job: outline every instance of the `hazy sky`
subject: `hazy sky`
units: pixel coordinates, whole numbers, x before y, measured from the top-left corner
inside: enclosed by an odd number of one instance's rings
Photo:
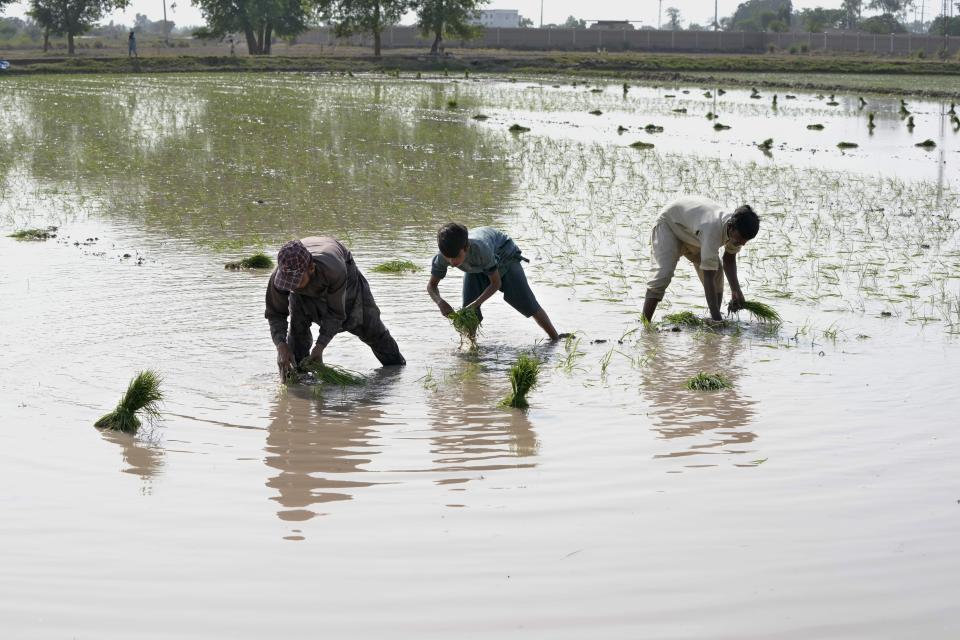
[[[581,0],[543,0],[543,23],[561,23],[570,15],[586,20],[607,19],[625,19],[642,21],[643,25],[657,26],[659,0],[596,0],[586,3]],[[714,0],[662,0],[663,21],[666,22],[665,10],[672,5],[680,10],[684,26],[692,21],[708,25],[714,13]],[[105,22],[112,20],[121,24],[132,24],[137,13],[145,14],[152,20],[161,20],[163,16],[163,0],[133,0],[127,10],[116,12],[107,17]],[[189,0],[167,0],[167,17],[179,26],[198,25],[203,23],[199,10],[190,4]],[[523,16],[531,18],[537,26],[540,20],[541,0],[493,0],[485,7],[493,9],[518,9]],[[839,8],[843,0],[793,0],[794,9],[800,9],[821,6],[828,8]],[[741,0],[718,0],[720,16],[731,15]],[[27,7],[27,3],[9,5],[4,15],[22,17]],[[939,0],[927,0],[927,5],[939,5]],[[409,18],[403,21],[407,23],[413,21]],[[175,4],[175,8],[171,8],[171,1]]]

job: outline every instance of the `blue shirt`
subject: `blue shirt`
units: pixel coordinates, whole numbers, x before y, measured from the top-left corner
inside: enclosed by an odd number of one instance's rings
[[[468,230],[468,243],[465,260],[457,268],[466,273],[480,273],[489,274],[498,269],[502,275],[511,264],[518,261],[520,257],[520,250],[511,238],[502,232],[491,227],[478,227]],[[433,259],[431,269],[431,276],[441,279],[445,277],[451,264],[438,252]]]

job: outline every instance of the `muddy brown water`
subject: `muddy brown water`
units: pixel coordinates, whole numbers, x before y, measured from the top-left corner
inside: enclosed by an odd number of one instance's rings
[[[723,96],[734,128],[718,136],[701,116],[715,106],[700,87],[634,88],[625,102],[618,84],[601,93],[544,82],[354,79],[294,75],[131,78],[29,78],[5,84],[0,106],[8,125],[0,138],[0,210],[4,233],[27,226],[59,225],[58,239],[33,244],[0,237],[0,343],[4,365],[0,370],[0,629],[10,638],[410,637],[637,638],[953,638],[960,635],[960,499],[957,377],[960,373],[957,210],[956,137],[946,128],[935,152],[918,150],[897,119],[898,102],[876,98],[887,132],[866,133],[853,97],[835,112],[807,93],[772,117],[741,89]],[[222,265],[262,246],[270,254],[291,235],[334,232],[350,245],[409,364],[384,371],[358,339],[342,334],[329,346],[327,360],[371,376],[361,388],[313,390],[279,385],[262,306],[267,272],[227,272]],[[760,201],[766,226],[740,262],[745,291],[777,307],[786,323],[772,332],[746,322],[722,332],[643,332],[637,319],[648,255],[646,233],[660,203],[694,187],[723,198]],[[479,354],[469,355],[425,294],[426,274],[373,274],[377,263],[402,256],[427,268],[436,226],[450,217],[509,230],[533,261],[526,267],[535,291],[561,331],[577,331],[573,342],[545,345],[537,328],[498,300],[487,304]],[[135,436],[97,432],[91,424],[114,405],[131,377],[145,366],[161,372],[167,397],[162,423]],[[544,360],[542,378],[527,411],[500,409],[511,361],[530,350]],[[664,123],[654,154],[624,149],[612,123],[642,124]],[[664,310],[703,310],[695,275],[682,264]],[[849,155],[805,136],[814,118],[864,143]],[[734,387],[717,393],[689,393],[682,383],[700,371],[723,371]],[[770,159],[750,144],[770,125],[794,141]],[[936,134],[944,104],[910,102],[918,122]],[[440,291],[457,302],[459,280],[453,272]],[[505,133],[514,120],[534,129],[524,137]],[[687,115],[665,93],[688,96]],[[468,117],[481,109],[492,118],[479,124]]]

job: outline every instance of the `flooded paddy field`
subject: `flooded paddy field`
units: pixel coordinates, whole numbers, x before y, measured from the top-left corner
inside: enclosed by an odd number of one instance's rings
[[[5,366],[0,369],[0,627],[16,638],[311,637],[318,628],[337,637],[742,638],[953,638],[960,635],[960,493],[957,377],[960,373],[960,140],[947,103],[847,93],[827,95],[704,85],[630,86],[538,79],[234,74],[13,79],[0,91],[0,257],[0,338]],[[366,385],[341,389],[281,385],[262,305],[269,270],[226,271],[223,265],[262,249],[272,256],[288,238],[333,233],[351,248],[409,365],[383,370],[360,340],[341,333],[324,359],[370,376]],[[740,320],[720,330],[645,330],[638,317],[647,278],[650,227],[663,205],[692,192],[732,205],[750,202],[762,217],[761,233],[738,257],[745,296],[772,304],[785,319],[777,328]],[[437,226],[451,219],[503,228],[524,251],[530,283],[559,330],[575,335],[554,345],[499,297],[486,304],[479,351],[469,353],[425,293]],[[147,367],[163,375],[163,421],[132,436],[94,430],[137,372]],[[509,366],[524,352],[541,358],[541,374],[527,410],[501,408]],[[696,273],[682,264],[659,312],[706,311]],[[683,383],[699,372],[722,372],[733,386],[717,393],[687,391]],[[5,237],[17,229],[53,227],[57,237],[31,242]],[[376,273],[373,266],[396,258],[422,266],[419,273]],[[459,273],[452,272],[439,288],[449,302],[459,303]]]

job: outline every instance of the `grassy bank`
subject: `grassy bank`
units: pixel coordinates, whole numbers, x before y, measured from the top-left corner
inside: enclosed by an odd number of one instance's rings
[[[449,57],[433,58],[420,51],[390,51],[378,60],[361,48],[324,54],[257,57],[243,56],[168,55],[135,59],[118,56],[61,58],[24,58],[11,60],[11,66],[0,78],[26,74],[218,72],[397,72],[458,73],[469,72],[512,74],[563,74],[625,80],[745,83],[816,89],[852,88],[875,92],[938,96],[956,96],[960,91],[956,84],[945,86],[936,77],[960,75],[960,62],[859,56],[750,54],[733,55],[619,53],[460,51]],[[930,81],[924,81],[916,76],[926,76]]]

